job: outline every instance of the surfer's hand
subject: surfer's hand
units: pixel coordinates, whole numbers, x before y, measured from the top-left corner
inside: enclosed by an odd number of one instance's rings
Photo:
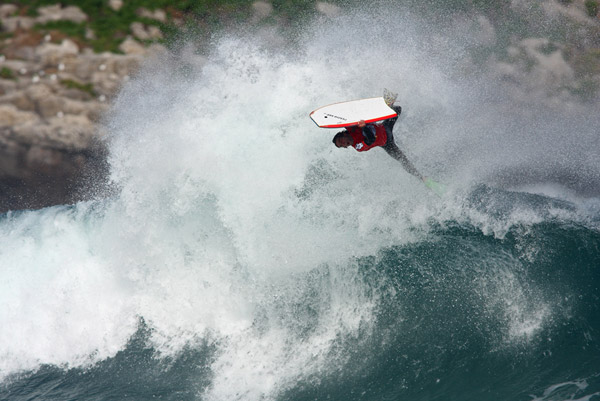
[[[366,124],[364,120],[360,120],[358,123],[358,127],[362,128],[365,127]]]

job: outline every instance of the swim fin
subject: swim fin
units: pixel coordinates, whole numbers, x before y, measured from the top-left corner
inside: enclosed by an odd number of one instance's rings
[[[384,100],[386,104],[390,107],[392,107],[392,106],[396,100],[398,95],[397,93],[394,93],[384,88],[383,95]]]
[[[445,194],[446,190],[446,186],[443,184],[436,182],[430,178],[425,178],[424,180],[424,184],[435,193],[439,196],[441,196]]]

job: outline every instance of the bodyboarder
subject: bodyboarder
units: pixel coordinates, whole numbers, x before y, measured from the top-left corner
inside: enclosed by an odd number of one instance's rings
[[[335,135],[332,141],[338,148],[346,148],[351,146],[356,150],[360,152],[367,151],[375,147],[380,146],[392,157],[401,163],[405,170],[414,176],[427,183],[426,178],[421,174],[417,170],[395,143],[393,135],[393,127],[402,110],[400,106],[391,106],[393,110],[397,113],[397,116],[383,121],[383,124],[366,124],[364,120],[359,121],[357,125],[349,127]]]

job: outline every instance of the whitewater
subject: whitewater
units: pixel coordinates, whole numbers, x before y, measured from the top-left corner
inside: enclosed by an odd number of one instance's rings
[[[438,29],[405,12],[349,14],[308,24],[290,42],[278,41],[270,31],[236,31],[214,36],[209,51],[201,56],[189,51],[153,59],[123,88],[105,122],[109,151],[110,181],[91,185],[88,201],[36,210],[7,212],[0,220],[0,398],[13,400],[38,399],[298,400],[319,399],[359,400],[600,400],[600,168],[597,103],[549,107],[539,97],[515,101],[503,82],[491,80],[468,56],[475,43],[466,24]],[[363,154],[334,147],[330,140],[336,131],[318,129],[307,116],[314,108],[337,101],[380,96],[385,87],[398,92],[403,112],[394,130],[397,143],[422,173],[447,184],[448,193],[439,198],[379,148]]]

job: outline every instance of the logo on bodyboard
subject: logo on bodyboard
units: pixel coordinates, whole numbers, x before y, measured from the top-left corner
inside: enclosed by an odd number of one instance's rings
[[[332,117],[343,121],[347,121],[347,119],[342,117],[338,116],[328,113],[324,113],[324,118]]]

